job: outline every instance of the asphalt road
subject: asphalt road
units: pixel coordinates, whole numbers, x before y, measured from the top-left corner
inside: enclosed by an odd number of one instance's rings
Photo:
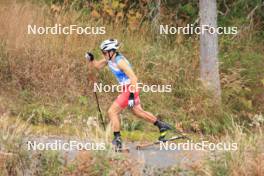
[[[206,152],[190,150],[181,150],[173,148],[169,150],[164,149],[164,147],[161,149],[159,144],[152,146],[147,147],[143,149],[139,150],[136,149],[137,143],[128,143],[124,145],[129,148],[129,155],[136,160],[140,162],[144,165],[152,166],[160,168],[164,168],[177,165],[182,167],[190,165],[201,160],[206,156]],[[33,147],[34,142],[42,148],[44,143],[44,145],[58,143],[56,144],[70,143],[70,141],[76,141],[79,143],[92,143],[88,141],[84,141],[77,139],[68,139],[57,137],[52,137],[42,136],[40,137],[32,137],[28,139],[25,139],[25,143],[28,148],[27,142],[30,141]],[[67,155],[68,161],[74,160],[78,154],[79,151],[77,149],[67,150],[63,150],[57,149],[63,156]],[[32,152],[36,152],[33,149]]]

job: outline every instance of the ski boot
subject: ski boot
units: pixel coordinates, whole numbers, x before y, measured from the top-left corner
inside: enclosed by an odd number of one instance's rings
[[[122,149],[122,141],[121,136],[118,136],[114,137],[114,138],[112,142],[112,143],[114,147],[116,152],[123,150]]]
[[[165,140],[165,137],[168,131],[168,130],[172,130],[171,126],[165,122],[158,120],[153,124],[158,127],[160,132],[160,135],[158,140],[161,141]]]

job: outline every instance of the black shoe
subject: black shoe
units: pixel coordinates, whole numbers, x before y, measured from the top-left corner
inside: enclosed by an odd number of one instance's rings
[[[115,149],[115,151],[120,151],[122,148],[122,141],[121,136],[117,136],[113,139],[112,144],[114,145]]]
[[[157,120],[154,125],[155,125],[159,128],[160,134],[159,140],[161,141],[164,140],[168,130],[172,130],[171,126],[165,122],[158,120]]]

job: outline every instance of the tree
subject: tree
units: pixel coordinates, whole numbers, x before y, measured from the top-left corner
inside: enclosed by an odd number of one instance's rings
[[[201,79],[204,84],[206,88],[213,92],[214,97],[216,101],[216,103],[220,103],[221,101],[221,91],[219,73],[218,50],[218,38],[217,33],[213,33],[213,34],[206,30],[203,34],[200,35],[200,67]],[[200,26],[202,29],[202,25],[208,25],[211,27],[216,28],[217,26],[217,7],[216,0],[200,0],[199,4],[200,12]]]

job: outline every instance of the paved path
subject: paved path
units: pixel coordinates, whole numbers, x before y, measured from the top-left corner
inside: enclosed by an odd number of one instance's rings
[[[144,165],[152,166],[162,168],[166,168],[166,167],[178,165],[179,166],[189,165],[202,159],[207,154],[204,152],[198,151],[194,151],[172,150],[160,150],[160,146],[159,145],[151,146],[141,150],[137,150],[136,147],[136,143],[127,143],[126,146],[128,146],[130,150],[130,151],[129,155],[140,162],[144,163]],[[89,141],[82,141],[78,139],[72,139],[74,138],[69,139],[57,137],[51,137],[43,136],[41,137],[32,137],[28,139],[25,139],[25,143],[28,141],[45,144],[50,143],[55,143],[56,141],[62,143],[68,143],[73,140],[82,143],[89,143]],[[78,153],[78,149],[74,149],[69,151],[65,151],[61,150],[62,155],[67,155],[68,160],[70,160],[70,161],[75,159]]]
[[[144,163],[147,165],[153,166],[161,168],[165,168],[171,166],[179,165],[181,166],[194,164],[192,163],[197,162],[202,159],[206,156],[206,153],[201,151],[185,151],[176,149],[170,150],[160,149],[159,145],[152,146],[145,149],[140,150],[136,150],[136,144],[132,143],[128,144],[130,151],[131,156]]]

